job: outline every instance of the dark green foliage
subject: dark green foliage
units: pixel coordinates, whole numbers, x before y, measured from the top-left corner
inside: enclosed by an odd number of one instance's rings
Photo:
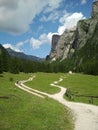
[[[9,66],[9,70],[11,73],[18,74],[19,72],[19,60],[16,58],[11,58],[10,61]]]
[[[0,73],[4,72],[3,71],[7,72],[8,70],[8,64],[9,56],[6,50],[0,45]]]
[[[74,61],[74,65],[76,69],[74,69],[78,72],[83,72],[89,74],[97,75],[98,73],[98,24],[97,24],[94,32],[91,38],[88,39],[87,42],[80,50],[76,51],[74,55],[73,56]]]
[[[13,78],[11,76],[9,80],[12,82],[13,80]]]
[[[0,58],[0,75],[3,71],[2,60],[1,55]]]

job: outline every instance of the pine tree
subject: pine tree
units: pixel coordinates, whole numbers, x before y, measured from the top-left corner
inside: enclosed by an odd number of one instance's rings
[[[15,57],[14,57],[10,59],[9,67],[9,71],[12,73],[17,74],[19,73],[19,60]]]
[[[2,64],[2,59],[0,54],[0,75],[3,71]]]

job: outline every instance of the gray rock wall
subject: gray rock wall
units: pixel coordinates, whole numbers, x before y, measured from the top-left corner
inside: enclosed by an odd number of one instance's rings
[[[87,19],[81,20],[78,22],[77,27],[75,27],[69,30],[66,30],[61,36],[55,35],[53,36],[52,40],[52,44],[51,51],[49,57],[49,58],[52,62],[53,59],[57,60],[55,59],[60,59],[61,62],[63,60],[69,58],[73,55],[75,51],[80,50],[88,41],[94,34],[95,28],[98,23],[98,1],[97,1],[93,3],[92,8],[92,14],[91,18]]]

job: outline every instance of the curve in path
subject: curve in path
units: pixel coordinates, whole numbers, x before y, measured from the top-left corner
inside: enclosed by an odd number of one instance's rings
[[[57,81],[53,81],[55,82],[49,85],[60,88],[60,92],[52,95],[53,94],[48,94],[44,92],[39,91],[35,89],[30,88],[23,84],[26,82],[33,80],[33,78],[35,78],[35,76],[32,76],[34,77],[28,79],[29,80],[20,81],[17,83],[14,84],[21,89],[37,96],[42,97],[40,98],[45,98],[45,96],[49,96],[48,97],[58,101],[59,102],[64,105],[68,107],[72,110],[74,119],[75,121],[75,129],[73,130],[98,130],[98,106],[91,105],[82,103],[78,103],[70,102],[64,99],[63,97],[66,92],[66,88],[65,88],[61,86],[57,85],[57,83],[62,81],[64,79],[62,78],[61,78]]]
[[[41,95],[36,92],[37,90],[34,92],[33,89],[30,88],[23,84],[23,83],[33,80],[33,78],[35,78],[35,76],[33,77],[28,79],[28,80],[21,81],[17,81],[15,84],[15,86],[16,86],[21,89],[36,96],[43,98],[45,98],[45,97]]]

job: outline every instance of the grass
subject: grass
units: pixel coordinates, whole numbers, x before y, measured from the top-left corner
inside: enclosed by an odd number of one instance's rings
[[[25,83],[26,85],[33,88],[41,91],[46,92],[50,94],[52,94],[56,93],[60,91],[60,89],[52,86],[50,84],[57,80],[59,80],[59,79],[62,74],[60,73],[36,73],[36,78],[33,79],[33,81]]]
[[[74,74],[70,75],[66,74],[66,76],[65,74],[66,78],[63,78],[65,79],[61,82],[59,84],[67,88],[69,88],[70,91],[71,89],[71,93],[79,95],[85,95],[90,96],[88,95],[92,96],[90,95],[94,96],[98,96],[98,76],[87,75],[81,74]],[[78,102],[82,102],[89,103],[90,98],[86,97],[74,97],[74,101]],[[98,105],[98,97],[96,100],[94,97],[94,104],[97,105]]]
[[[36,96],[34,96],[23,91],[18,88],[16,88],[14,84],[16,80],[19,80],[28,79],[31,74],[27,74],[21,73],[17,75],[12,74],[8,73],[3,73],[5,74],[0,75],[0,117],[0,130],[73,130],[73,126],[74,128],[71,118],[70,111],[64,107],[64,106],[53,100],[48,98],[42,99]],[[55,76],[52,76],[51,78],[51,74],[49,74],[49,77],[47,82],[50,82],[50,79]],[[57,77],[53,78],[53,80],[58,79],[59,76],[57,76]],[[45,90],[47,88],[43,88],[44,92]],[[52,87],[51,90],[48,90],[52,92]],[[3,98],[6,97],[8,98]]]

